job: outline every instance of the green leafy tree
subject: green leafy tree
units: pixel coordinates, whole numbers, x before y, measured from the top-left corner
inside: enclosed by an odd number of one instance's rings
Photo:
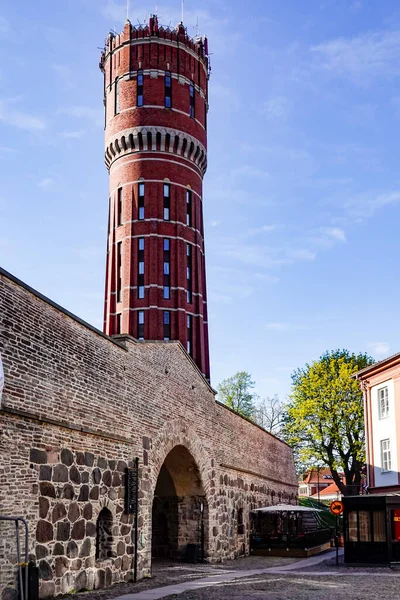
[[[366,354],[351,354],[346,350],[337,350],[326,353],[318,360],[292,373],[292,392],[288,402],[283,420],[283,434],[286,441],[293,446],[297,463],[301,462],[304,466],[319,463],[326,464],[331,470],[333,479],[343,495],[357,494],[361,484],[361,470],[365,460],[363,400],[358,382],[351,377],[355,372],[373,363],[373,359]],[[346,483],[342,483],[338,474],[341,470],[345,473]]]
[[[256,394],[252,390],[255,384],[249,373],[243,371],[237,373],[231,377],[224,380],[220,383],[217,389],[218,393],[218,400],[236,412],[248,418],[253,418],[254,415]]]

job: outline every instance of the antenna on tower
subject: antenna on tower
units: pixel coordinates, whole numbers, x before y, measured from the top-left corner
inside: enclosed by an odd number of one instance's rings
[[[130,0],[127,0],[127,20],[129,21],[130,4]]]
[[[196,37],[199,37],[199,18],[197,17],[195,28],[196,33]]]
[[[181,21],[183,25],[184,19],[184,0],[181,0],[182,6],[182,17]]]

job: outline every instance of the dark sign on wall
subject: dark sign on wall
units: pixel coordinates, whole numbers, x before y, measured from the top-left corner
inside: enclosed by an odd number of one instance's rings
[[[135,514],[137,513],[138,497],[139,475],[138,464],[137,460],[134,468],[127,468],[125,472],[125,508],[126,512]]]

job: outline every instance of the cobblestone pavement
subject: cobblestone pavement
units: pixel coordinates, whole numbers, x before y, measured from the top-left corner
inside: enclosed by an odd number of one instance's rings
[[[152,577],[141,580],[136,583],[131,582],[118,584],[110,588],[103,590],[90,591],[72,595],[57,596],[61,600],[106,600],[116,598],[128,594],[138,593],[142,591],[204,578],[230,571],[276,567],[294,564],[298,559],[275,557],[259,557],[254,556],[240,558],[234,561],[230,561],[223,564],[212,565],[208,564],[196,564],[192,565],[180,563],[162,562],[156,562],[153,567],[153,572]]]
[[[234,581],[176,595],[167,596],[167,600],[227,600],[263,600],[378,600],[400,600],[400,575],[386,573],[357,575],[323,576],[310,573],[283,573],[279,575],[261,575],[246,579]]]

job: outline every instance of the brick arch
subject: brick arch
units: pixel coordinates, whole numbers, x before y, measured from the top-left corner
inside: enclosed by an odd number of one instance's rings
[[[205,496],[210,507],[210,493],[211,473],[212,467],[211,458],[205,449],[203,444],[197,434],[182,420],[178,419],[171,422],[166,422],[155,439],[152,440],[152,448],[149,454],[149,476],[151,483],[151,499],[153,499],[155,489],[161,468],[168,454],[177,446],[183,446],[188,450],[195,460],[200,476]]]

